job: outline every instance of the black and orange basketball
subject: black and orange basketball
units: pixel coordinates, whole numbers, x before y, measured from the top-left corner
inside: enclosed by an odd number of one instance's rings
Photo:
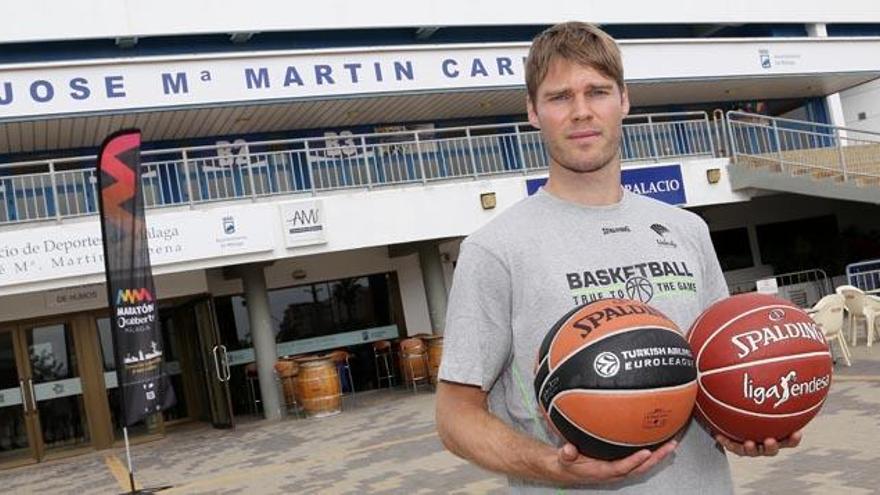
[[[832,359],[822,331],[807,314],[790,302],[770,295],[751,293],[726,298],[709,307],[692,325],[688,338],[694,351],[698,374],[699,390],[696,405],[696,416],[715,432],[741,442],[748,440],[760,442],[768,438],[782,439],[806,425],[818,412],[825,399],[831,383]]]
[[[691,350],[676,325],[660,312],[641,302],[621,299],[605,299],[576,308],[559,320],[546,336],[540,348],[534,385],[539,404],[552,427],[585,456],[608,460],[622,458],[644,448],[656,448],[676,434],[691,416],[696,394],[696,373]]]

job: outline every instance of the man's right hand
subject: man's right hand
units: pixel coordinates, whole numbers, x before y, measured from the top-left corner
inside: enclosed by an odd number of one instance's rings
[[[441,381],[438,385],[436,397],[436,423],[440,438],[446,448],[458,456],[471,461],[489,470],[519,478],[558,485],[582,485],[614,482],[624,478],[641,475],[653,468],[676,448],[677,442],[673,439],[654,451],[641,450],[623,459],[612,461],[605,461],[580,455],[574,445],[568,444],[559,449],[551,445],[513,429],[488,411],[487,393],[475,386]]]
[[[612,483],[631,476],[636,476],[646,473],[674,451],[677,446],[677,440],[670,440],[655,451],[644,449],[622,459],[611,461],[606,461],[588,457],[581,455],[573,444],[566,444],[557,450],[555,464],[551,471],[557,474],[556,481],[566,485],[577,484]]]

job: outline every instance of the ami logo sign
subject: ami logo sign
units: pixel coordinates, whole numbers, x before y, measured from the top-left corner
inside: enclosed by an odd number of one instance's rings
[[[322,243],[326,242],[325,225],[322,202],[317,200],[285,204],[281,205],[282,219],[287,247],[292,247]]]

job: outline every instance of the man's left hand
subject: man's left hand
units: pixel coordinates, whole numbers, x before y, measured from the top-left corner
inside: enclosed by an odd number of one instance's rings
[[[803,435],[800,429],[781,441],[771,438],[765,439],[763,443],[757,443],[751,440],[741,443],[719,434],[714,437],[716,441],[729,451],[739,456],[757,457],[764,456],[775,456],[783,448],[791,448],[796,447],[800,444]]]

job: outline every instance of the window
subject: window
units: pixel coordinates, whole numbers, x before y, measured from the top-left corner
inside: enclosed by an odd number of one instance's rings
[[[728,271],[753,267],[752,254],[747,227],[716,231],[710,233],[711,239],[718,257],[722,270],[726,272]]]
[[[374,275],[360,276],[278,289],[268,291],[271,320],[276,342],[284,342],[394,324],[389,287],[389,273]],[[246,300],[241,296],[215,298],[215,303],[222,340],[229,350],[234,350],[252,347]]]
[[[762,262],[773,266],[777,274],[813,269],[823,269],[829,274],[843,272],[843,258],[840,254],[839,234],[836,217],[832,215],[761,225],[757,227],[757,233]]]

